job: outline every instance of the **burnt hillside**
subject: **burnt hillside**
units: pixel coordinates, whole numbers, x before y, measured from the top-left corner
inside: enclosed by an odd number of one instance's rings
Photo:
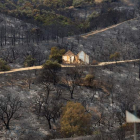
[[[123,22],[125,23],[120,24],[115,27],[108,29],[106,27],[105,31],[100,31],[100,29],[98,34],[98,31],[92,32],[90,32],[84,35],[84,34],[78,37],[69,37],[67,40],[67,42],[72,43],[76,46],[78,46],[73,49],[80,51],[78,50],[85,50],[91,57],[92,55],[92,60],[94,59],[100,61],[110,61],[110,55],[116,52],[119,52],[120,54],[120,60],[129,59],[134,59],[139,58],[140,48],[140,44],[139,40],[140,34],[140,25],[139,27],[140,22],[140,18],[139,17],[137,18],[129,21]]]

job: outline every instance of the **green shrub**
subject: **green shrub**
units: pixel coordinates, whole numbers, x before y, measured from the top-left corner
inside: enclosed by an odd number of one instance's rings
[[[50,57],[49,55],[50,60],[54,61],[58,61],[56,62],[60,63],[62,62],[62,55],[65,54],[65,49],[59,49],[56,47],[52,47],[51,50]]]
[[[120,58],[120,53],[119,52],[115,52],[115,53],[110,55],[110,59],[112,59],[116,60]]]
[[[97,12],[95,11],[90,15],[88,17],[88,21],[91,21],[95,18],[101,15]]]
[[[0,60],[0,71],[9,71],[11,69],[10,66],[6,63],[7,62],[1,59]]]
[[[61,69],[61,65],[56,61],[47,60],[45,64],[43,64],[43,68],[42,66],[43,70],[41,76],[43,82],[51,82],[55,85],[57,82],[58,81],[59,81],[58,73]]]
[[[83,3],[84,3],[84,0],[73,0],[73,5],[74,7],[79,6]]]
[[[30,67],[34,65],[35,61],[35,59],[30,55],[26,57],[24,63],[25,68],[26,67]]]
[[[87,74],[85,78],[84,79],[87,85],[90,86],[92,82],[94,79],[94,75],[92,74]]]
[[[52,62],[54,61],[48,60],[47,59],[46,63],[43,64],[43,69],[50,69],[51,71],[51,68],[54,72],[56,69],[56,71],[61,68],[61,65],[56,61]]]

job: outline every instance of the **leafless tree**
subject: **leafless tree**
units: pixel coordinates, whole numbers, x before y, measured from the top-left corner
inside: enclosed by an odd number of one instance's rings
[[[46,118],[47,121],[49,126],[49,129],[52,129],[51,121],[53,120],[55,123],[55,119],[56,121],[60,116],[60,115],[62,104],[60,100],[56,100],[58,99],[54,96],[50,98],[48,99],[50,100],[46,99],[49,97],[46,94],[40,93],[42,94],[38,94],[34,101],[34,106],[33,106],[35,114],[39,117],[43,117]]]
[[[73,95],[77,85],[80,81],[81,76],[82,78],[83,70],[78,66],[74,67],[76,68],[71,68],[68,70],[67,71],[65,74],[64,81],[63,79],[64,84],[66,84],[68,90],[71,96],[71,99],[73,99]]]
[[[30,70],[28,71],[27,72],[27,78],[28,88],[31,89],[31,85],[32,81],[33,77],[32,79],[32,74]]]
[[[13,97],[12,95],[8,94],[7,95],[1,96],[0,99],[0,121],[5,125],[6,129],[10,129],[10,122],[14,119],[19,119],[21,116],[22,115],[18,112],[21,110],[22,106],[23,103],[22,103],[21,99],[17,96]]]
[[[48,100],[51,92],[55,90],[55,89],[51,82],[46,82],[48,81],[41,83],[43,84],[43,88],[45,92],[44,91],[45,97],[46,103]]]

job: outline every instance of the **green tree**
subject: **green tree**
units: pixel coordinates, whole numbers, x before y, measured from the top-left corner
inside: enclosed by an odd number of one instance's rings
[[[74,7],[79,6],[85,2],[84,0],[73,0],[73,4],[72,4]]]
[[[62,61],[62,55],[65,54],[65,49],[58,49],[57,47],[53,47],[52,46],[51,51],[49,58],[54,61],[58,61],[56,62],[61,63]]]
[[[30,55],[26,57],[24,63],[25,68],[26,67],[30,67],[34,65],[35,61],[35,59]]]
[[[45,83],[47,79],[48,82],[53,82],[54,86],[57,82],[58,78],[58,71],[62,70],[61,69],[61,65],[56,61],[52,62],[54,61],[49,60],[48,59],[44,65],[43,63],[43,66],[42,79]]]
[[[92,133],[91,127],[92,127],[91,119],[91,115],[90,114],[85,112],[85,108],[81,105],[81,103],[68,102],[66,106],[66,107],[63,108],[63,112],[61,118],[61,130],[62,134],[66,137],[71,137],[75,135],[78,136],[83,135],[87,135]]]
[[[7,62],[1,59],[0,60],[0,71],[9,71],[11,69],[10,66],[6,63]]]

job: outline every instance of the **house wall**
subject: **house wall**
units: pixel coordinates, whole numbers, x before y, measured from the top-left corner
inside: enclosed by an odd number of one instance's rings
[[[74,56],[71,56],[70,58],[70,62],[73,63],[74,61]]]
[[[68,61],[68,57],[67,56],[63,56],[62,58],[64,62],[67,62]]]
[[[85,57],[85,61],[88,65],[89,63],[89,57],[86,53]]]
[[[65,63],[69,63],[67,64],[72,63],[74,62],[74,56],[63,56],[62,58],[64,62]]]
[[[82,51],[78,54],[78,59],[80,59],[84,62],[88,64],[89,64],[89,56]]]

